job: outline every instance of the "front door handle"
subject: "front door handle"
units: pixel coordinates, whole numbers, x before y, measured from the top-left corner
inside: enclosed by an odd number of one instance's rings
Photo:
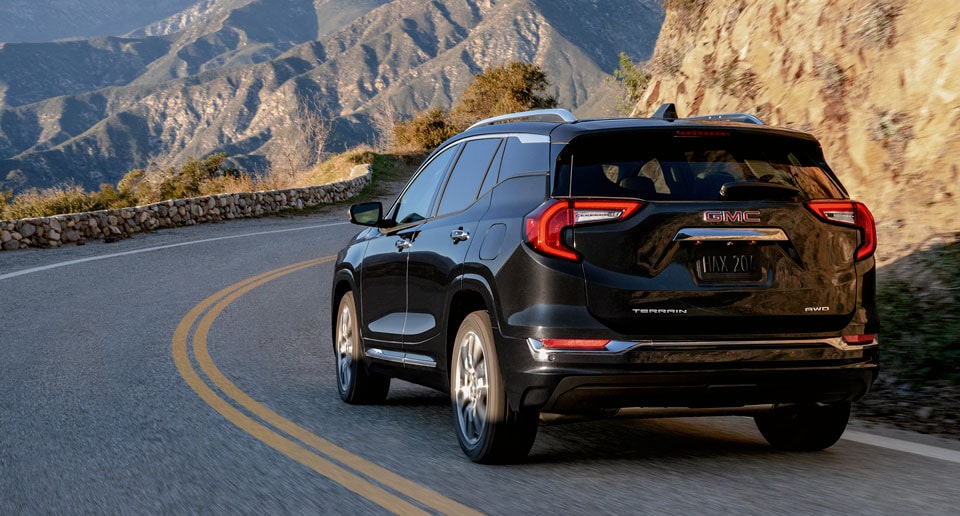
[[[457,229],[452,231],[450,235],[451,239],[455,242],[460,242],[469,240],[470,236],[469,233],[461,229]]]
[[[400,238],[395,242],[395,246],[400,250],[408,249],[413,246],[412,242],[406,239]]]

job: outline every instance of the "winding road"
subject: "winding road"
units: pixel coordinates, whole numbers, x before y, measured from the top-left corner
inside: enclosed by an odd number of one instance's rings
[[[543,427],[527,463],[496,467],[473,465],[459,452],[446,395],[397,381],[385,405],[348,407],[337,398],[329,327],[329,281],[334,255],[357,228],[345,223],[342,205],[309,215],[259,219],[162,231],[115,243],[0,253],[0,514],[178,514],[385,513],[418,514],[746,513],[943,514],[960,511],[960,442],[855,423],[838,445],[819,453],[780,453],[768,448],[748,418],[725,418],[597,421]]]

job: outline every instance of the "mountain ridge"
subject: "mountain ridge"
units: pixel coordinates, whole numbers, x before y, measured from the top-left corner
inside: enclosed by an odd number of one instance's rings
[[[289,15],[259,23],[264,32],[256,40],[237,22],[237,11],[210,17],[195,31],[118,40],[110,47],[127,52],[140,75],[130,72],[111,85],[93,84],[88,90],[24,104],[2,106],[0,117],[0,189],[50,186],[70,179],[91,190],[103,182],[116,182],[125,171],[154,163],[167,164],[214,152],[228,152],[239,167],[253,172],[269,167],[276,131],[289,125],[298,100],[317,101],[323,114],[334,126],[330,149],[373,140],[373,116],[384,110],[405,116],[429,107],[449,107],[475,74],[488,66],[519,59],[544,66],[563,105],[573,108],[591,101],[604,107],[590,92],[604,89],[604,80],[615,67],[620,50],[641,58],[651,53],[662,18],[657,0],[616,2],[621,11],[589,0],[534,1],[530,0],[451,0],[426,4],[414,0],[368,1],[349,24],[312,40],[297,42],[311,33],[295,26],[291,32],[277,32],[290,26]],[[234,4],[265,17],[271,6],[339,6],[338,17],[349,18],[350,1],[236,0]],[[136,49],[169,43],[169,51],[148,63]],[[567,16],[578,11],[585,32],[576,43],[563,34],[575,35]],[[6,80],[5,72],[0,72],[7,98],[28,87]],[[263,59],[234,58],[260,45],[267,49]],[[214,45],[242,32],[248,43]],[[213,48],[209,55],[190,54],[199,47]],[[67,91],[71,76],[55,84]],[[0,50],[0,62],[8,53],[9,45]],[[302,16],[321,16],[317,10]]]

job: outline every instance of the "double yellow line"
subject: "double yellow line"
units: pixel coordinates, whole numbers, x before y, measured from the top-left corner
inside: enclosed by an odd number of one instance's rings
[[[188,385],[209,405],[231,422],[254,437],[294,460],[363,497],[396,514],[430,514],[423,507],[447,514],[481,514],[457,502],[347,451],[314,434],[276,413],[247,395],[222,374],[210,357],[206,339],[216,318],[232,303],[244,294],[277,278],[311,267],[332,261],[335,257],[329,256],[294,264],[252,277],[225,288],[196,305],[180,322],[173,337],[172,352],[177,369]],[[200,375],[192,364],[188,348],[191,342],[195,361],[210,383],[223,394],[218,394]]]

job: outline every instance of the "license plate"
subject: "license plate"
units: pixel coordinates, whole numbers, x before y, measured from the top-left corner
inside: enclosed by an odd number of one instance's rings
[[[695,265],[698,278],[703,281],[712,282],[743,281],[758,281],[762,279],[762,273],[760,265],[760,260],[756,253],[731,251],[732,252],[706,252],[699,255],[696,260]]]

